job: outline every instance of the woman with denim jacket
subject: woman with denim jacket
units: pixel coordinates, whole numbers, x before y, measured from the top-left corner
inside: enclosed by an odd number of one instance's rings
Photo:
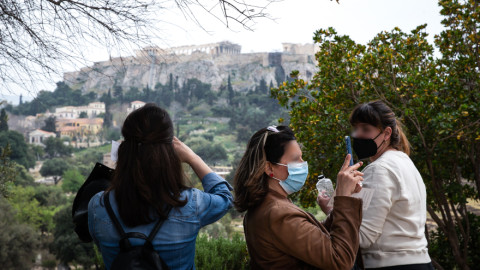
[[[119,243],[120,237],[105,208],[104,197],[108,192],[111,205],[125,232],[138,232],[148,235],[159,219],[165,220],[153,241],[153,247],[170,269],[194,269],[195,241],[200,228],[220,219],[232,206],[231,186],[223,179],[212,171],[198,155],[173,135],[173,123],[165,110],[150,103],[129,114],[122,127],[123,142],[119,146],[117,163],[111,186],[107,191],[96,194],[90,201],[88,209],[88,220],[90,233],[102,255],[106,269],[110,269],[112,263],[119,251]],[[188,163],[202,182],[204,191],[186,186],[181,162]],[[144,239],[130,238],[132,246],[143,245]]]

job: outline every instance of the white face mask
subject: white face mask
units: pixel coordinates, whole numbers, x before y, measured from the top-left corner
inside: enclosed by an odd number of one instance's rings
[[[283,180],[273,177],[271,178],[278,180],[281,186],[289,195],[293,193],[298,192],[303,186],[307,178],[308,174],[308,164],[305,160],[304,162],[293,162],[286,164],[276,163],[276,164],[287,167],[289,175],[285,180]]]

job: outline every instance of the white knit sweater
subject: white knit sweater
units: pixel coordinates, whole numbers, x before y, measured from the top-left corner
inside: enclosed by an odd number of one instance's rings
[[[363,187],[376,189],[369,206],[363,213],[363,218],[360,230],[360,246],[366,268],[372,268],[399,265],[428,263],[431,261],[428,252],[424,229],[426,220],[426,189],[420,174],[411,160],[406,154],[400,151],[387,151],[378,159],[365,167]]]

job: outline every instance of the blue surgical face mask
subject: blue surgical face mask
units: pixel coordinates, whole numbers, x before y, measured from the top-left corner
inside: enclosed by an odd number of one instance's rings
[[[294,162],[286,164],[276,163],[276,164],[287,167],[289,175],[285,180],[277,179],[279,178],[271,177],[279,181],[281,186],[289,195],[293,193],[298,192],[303,186],[307,178],[308,174],[308,164],[305,160],[305,162]]]

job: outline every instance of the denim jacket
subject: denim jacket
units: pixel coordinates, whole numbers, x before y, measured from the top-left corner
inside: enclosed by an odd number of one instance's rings
[[[215,173],[209,173],[202,180],[204,192],[194,188],[184,190],[181,194],[181,199],[187,199],[187,204],[182,207],[173,208],[154,239],[153,244],[154,248],[170,269],[195,269],[194,260],[196,238],[200,228],[219,220],[232,206],[233,197],[231,193],[232,188],[226,181]],[[103,191],[93,196],[89,203],[88,210],[88,224],[90,233],[94,241],[100,250],[107,270],[109,269],[114,259],[119,252],[119,242],[120,236],[109,217],[104,204]],[[110,201],[114,212],[126,232],[139,232],[148,236],[157,221],[131,228],[124,225],[119,216],[117,204],[114,196],[110,196]],[[144,239],[129,238],[133,246],[143,245]]]

